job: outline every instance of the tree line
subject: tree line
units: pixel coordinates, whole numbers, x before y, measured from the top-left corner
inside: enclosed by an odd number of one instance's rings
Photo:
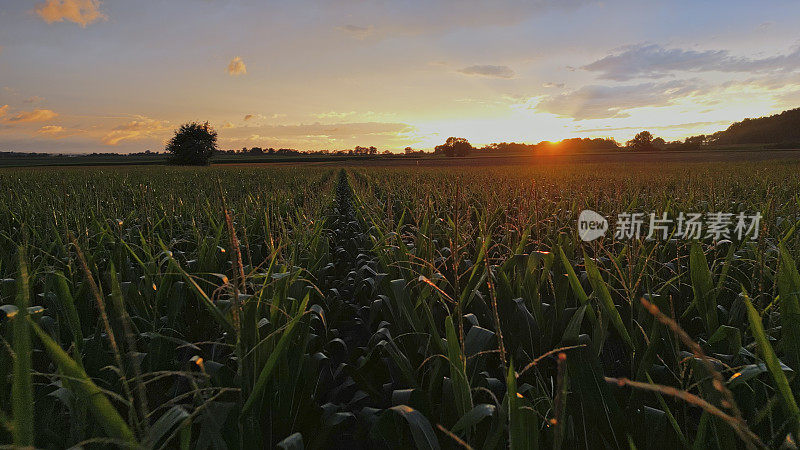
[[[570,153],[609,150],[624,150],[640,152],[667,149],[690,149],[715,144],[775,144],[800,142],[800,107],[775,115],[733,123],[725,130],[709,135],[701,135],[688,137],[682,141],[666,141],[645,130],[638,133],[623,145],[611,138],[573,138],[555,142],[543,141],[537,144],[529,144],[510,142],[493,143],[479,148],[474,147],[465,137],[450,137],[442,144],[435,147],[432,154],[450,157],[463,157],[467,155],[553,152]],[[353,149],[332,151],[325,150],[301,152],[297,150],[254,147],[249,149],[245,147],[240,151],[217,149],[217,132],[207,123],[191,122],[181,126],[166,146],[171,162],[178,164],[208,164],[214,154],[274,155],[281,156],[301,155],[374,156],[380,154],[376,146],[357,146]],[[403,153],[408,156],[426,155],[426,152],[406,147]],[[387,150],[381,154],[393,154]]]

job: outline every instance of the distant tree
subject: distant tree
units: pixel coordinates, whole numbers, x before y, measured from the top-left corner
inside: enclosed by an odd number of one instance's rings
[[[370,146],[367,150],[367,154],[370,155],[375,155],[378,153],[378,149],[374,146]]]
[[[194,122],[181,125],[179,129],[175,131],[175,135],[171,138],[166,147],[166,151],[171,155],[169,160],[172,164],[187,165],[208,165],[211,156],[216,151],[217,139],[217,132],[206,122],[202,123]]]
[[[653,138],[652,134],[648,131],[642,131],[636,135],[633,139],[627,141],[626,145],[630,150],[637,151],[644,151],[653,149]]]
[[[660,137],[657,137],[652,140],[652,146],[658,149],[662,149],[666,147],[667,143],[664,139]]]
[[[449,137],[444,144],[435,147],[434,152],[438,154],[444,153],[446,156],[453,157],[462,157],[467,155],[473,148],[466,138]]]
[[[687,137],[684,142],[687,146],[699,146],[707,144],[707,138],[709,138],[705,135],[697,135],[699,136],[695,136]]]
[[[404,151],[405,155],[409,155],[414,153],[414,151],[412,147],[409,146],[404,149]]]

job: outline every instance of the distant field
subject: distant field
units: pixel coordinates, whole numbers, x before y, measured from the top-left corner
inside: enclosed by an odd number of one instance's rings
[[[722,147],[697,150],[666,150],[649,152],[609,151],[598,151],[569,154],[534,154],[478,155],[456,158],[449,158],[442,156],[405,157],[401,155],[357,156],[331,156],[323,155],[277,156],[227,155],[217,156],[212,159],[212,165],[309,164],[355,164],[389,166],[422,165],[438,166],[449,165],[486,165],[561,162],[618,162],[641,161],[666,162],[695,161],[756,161],[778,159],[800,159],[800,149],[768,149],[745,146]],[[142,156],[128,157],[99,155],[66,157],[54,156],[20,157],[0,157],[0,167],[63,166],[91,166],[158,165],[165,164],[166,158],[162,156]]]
[[[623,151],[603,152],[590,152],[571,154],[500,155],[480,156],[472,156],[457,158],[436,157],[416,158],[376,158],[363,160],[353,159],[346,163],[353,164],[384,166],[412,166],[416,165],[433,166],[468,166],[473,165],[486,166],[512,164],[516,165],[560,163],[628,163],[632,162],[653,163],[707,162],[789,160],[800,160],[800,150],[725,149],[726,150],[637,152],[636,153]],[[326,164],[336,164],[336,161],[319,161]]]
[[[800,351],[800,236],[800,159],[791,151],[720,153],[606,154],[526,157],[405,160],[352,160],[339,167],[329,161],[192,168],[158,166],[5,168],[0,177],[0,444],[11,444],[14,419],[32,417],[36,446],[52,448],[99,444],[151,448],[193,448],[213,441],[218,447],[291,448],[301,440],[306,448],[462,448],[503,448],[524,443],[530,448],[704,448],[779,447],[798,426]],[[654,239],[613,237],[618,214],[650,212],[675,218],[681,213],[761,213],[757,237],[680,237],[674,224]],[[587,244],[578,237],[577,215],[584,209],[596,210],[612,222],[608,235]]]

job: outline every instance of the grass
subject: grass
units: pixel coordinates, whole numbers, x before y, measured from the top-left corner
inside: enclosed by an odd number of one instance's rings
[[[387,446],[393,448],[671,448],[778,447],[798,440],[797,332],[800,184],[797,161],[730,163],[619,164],[602,162],[511,167],[335,167],[317,166],[175,168],[159,167],[11,169],[0,172],[0,444],[54,448],[71,447],[193,448],[207,446],[241,448],[322,448]],[[758,240],[615,240],[611,236],[586,244],[577,239],[577,212],[588,208],[610,216],[624,212],[762,212]]]

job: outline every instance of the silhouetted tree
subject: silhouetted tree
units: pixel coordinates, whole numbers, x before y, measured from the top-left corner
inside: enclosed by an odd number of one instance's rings
[[[166,147],[166,151],[171,154],[169,161],[173,164],[188,165],[208,165],[211,156],[217,150],[216,146],[217,142],[217,132],[210,126],[208,122],[202,123],[192,122],[181,125],[179,129],[175,131],[175,135],[171,138]]]
[[[759,118],[748,118],[732,124],[725,130],[706,136],[698,136],[693,138],[704,138],[690,143],[697,145],[722,144],[726,145],[731,144],[786,143],[800,143],[800,107],[777,114]]]
[[[687,146],[698,146],[705,145],[707,142],[707,136],[705,135],[697,135],[699,136],[695,136],[687,137],[684,142]]]
[[[455,156],[462,157],[467,155],[473,148],[466,138],[449,137],[444,144],[435,147],[434,152],[438,154],[443,153],[447,156],[451,157]]]
[[[630,149],[634,151],[642,151],[649,150],[653,149],[653,138],[652,134],[648,131],[642,131],[636,135],[633,139],[627,141],[626,146]]]

